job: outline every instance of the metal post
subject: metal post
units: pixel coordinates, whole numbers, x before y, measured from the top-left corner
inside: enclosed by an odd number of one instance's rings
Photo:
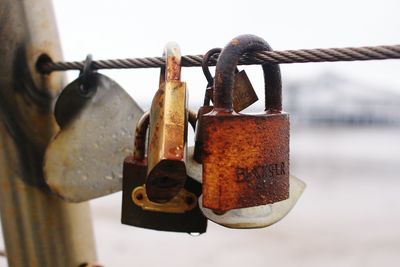
[[[9,266],[15,267],[20,266],[56,267],[68,266],[75,267],[86,262],[94,262],[96,259],[89,205],[85,203],[81,204],[68,204],[51,193],[44,182],[42,171],[42,162],[46,145],[58,129],[52,114],[52,102],[63,84],[63,76],[57,72],[43,77],[35,69],[37,59],[45,60],[49,57],[56,61],[62,60],[51,0],[0,0],[0,164],[0,212]]]

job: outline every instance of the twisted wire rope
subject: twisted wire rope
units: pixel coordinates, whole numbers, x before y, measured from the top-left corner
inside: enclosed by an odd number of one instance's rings
[[[400,59],[400,45],[382,45],[380,46],[350,47],[340,48],[314,49],[287,50],[283,51],[266,51],[254,53],[248,53],[242,56],[239,61],[239,65],[249,65],[270,63],[273,64],[288,64],[299,63],[322,62],[353,61],[379,60],[390,59]],[[146,57],[142,58],[111,59],[105,60],[93,60],[91,67],[94,69],[115,69],[138,68],[157,68],[165,66],[165,62],[163,57]],[[79,70],[83,69],[85,61],[73,61],[71,62],[47,62],[37,67],[43,73],[49,73],[53,71]],[[181,63],[183,67],[197,67],[201,66],[203,55],[186,55],[181,57]],[[219,54],[215,54],[208,62],[208,66],[215,66]]]

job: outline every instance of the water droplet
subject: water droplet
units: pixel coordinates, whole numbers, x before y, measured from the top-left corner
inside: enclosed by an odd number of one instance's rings
[[[79,156],[78,159],[79,161],[83,161],[83,157],[81,156]]]
[[[86,175],[82,175],[84,176],[81,176],[82,180],[86,181],[88,178]]]
[[[190,236],[196,237],[201,235],[201,233],[193,232],[189,233]]]
[[[112,138],[115,139],[116,138],[116,134],[112,134]]]
[[[113,177],[108,175],[104,177],[106,180],[113,180]]]

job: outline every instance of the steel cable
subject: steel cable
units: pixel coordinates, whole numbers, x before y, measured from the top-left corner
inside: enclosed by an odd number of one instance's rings
[[[239,61],[239,65],[249,65],[269,63],[274,64],[286,64],[299,63],[322,62],[355,61],[394,59],[400,59],[400,45],[384,46],[348,47],[344,48],[309,49],[278,51],[267,51],[256,53],[251,53],[243,55]],[[94,69],[114,69],[137,68],[156,68],[163,67],[165,63],[163,57],[147,57],[143,58],[112,59],[106,60],[93,60],[91,67]],[[49,73],[53,71],[79,70],[83,69],[84,61],[76,61],[72,62],[47,62],[38,66],[39,71],[43,73]],[[187,55],[182,57],[181,61],[182,67],[197,67],[201,66],[203,55]],[[209,66],[215,66],[219,54],[217,54],[209,60]]]

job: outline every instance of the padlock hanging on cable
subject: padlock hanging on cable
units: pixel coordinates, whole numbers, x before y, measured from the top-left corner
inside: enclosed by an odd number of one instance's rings
[[[271,204],[245,208],[234,209],[218,214],[211,210],[206,208],[202,205],[201,196],[199,199],[199,206],[205,216],[216,223],[225,227],[241,229],[257,228],[266,227],[275,223],[285,217],[294,206],[302,194],[306,184],[294,176],[290,176],[290,186],[289,199]],[[202,140],[200,135],[202,131],[202,115],[210,112],[213,108],[210,104],[210,92],[213,87],[213,78],[208,69],[207,62],[212,55],[221,51],[221,49],[217,48],[209,51],[204,55],[202,64],[204,73],[208,82],[203,106],[199,109],[198,116],[198,122],[196,128],[196,137],[195,148],[190,147],[188,150],[187,174],[202,183],[202,171],[201,158]],[[236,84],[238,80],[235,74],[235,83],[234,88],[236,88]],[[235,107],[235,102],[233,105],[235,110],[238,111]]]
[[[181,74],[181,56],[179,46],[175,43],[171,42],[166,45],[164,55],[166,66],[161,69],[160,80],[160,85],[153,99],[150,112],[149,148],[148,149],[148,169],[146,183],[146,191],[150,200],[161,203],[171,200],[184,186],[186,179],[186,168],[185,164],[186,156],[187,123],[188,119],[187,102],[187,95],[186,84],[180,80]]]
[[[239,59],[244,53],[271,50],[270,46],[261,38],[251,35],[242,35],[232,40],[222,51],[217,62],[214,83],[214,109],[203,116],[203,206],[219,213],[231,210],[269,204],[285,200],[289,197],[289,115],[282,111],[281,79],[279,65],[263,64],[265,84],[265,110],[262,114],[251,115],[236,113],[233,109],[232,95],[234,84],[233,76]]]
[[[145,113],[138,123],[136,129],[136,134],[134,148],[134,153],[125,159],[123,167],[123,193],[121,223],[149,229],[164,231],[169,231],[200,234],[205,232],[207,227],[207,220],[199,209],[198,198],[201,194],[201,184],[190,177],[187,177],[184,187],[170,201],[163,203],[152,202],[148,197],[146,192],[145,185],[147,170],[147,159],[145,155],[145,149],[146,134],[149,122],[149,113]],[[194,125],[195,121],[191,120],[191,124]]]
[[[122,163],[125,157],[131,153],[131,144],[134,137],[134,128],[127,125],[135,125],[143,112],[139,105],[134,101],[124,89],[113,80],[106,76],[95,71],[91,67],[91,56],[88,56],[85,62],[85,66],[77,79],[73,81],[65,87],[57,99],[55,106],[54,116],[61,129],[47,147],[44,162],[44,176],[51,190],[69,202],[81,202],[110,194],[122,190]]]

